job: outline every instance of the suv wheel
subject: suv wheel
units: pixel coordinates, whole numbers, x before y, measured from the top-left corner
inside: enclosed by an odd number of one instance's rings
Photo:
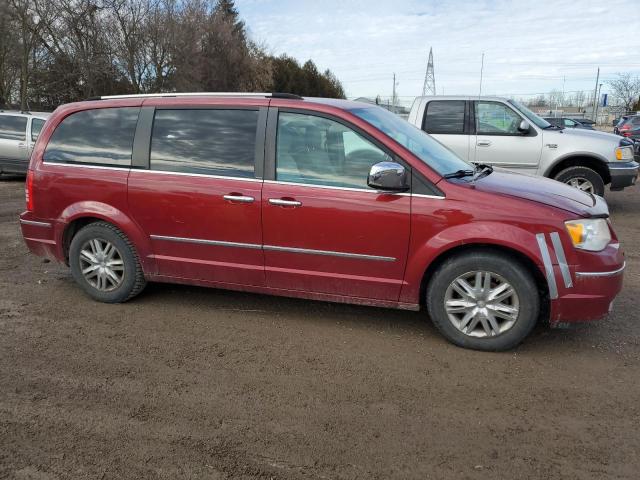
[[[75,280],[89,296],[98,301],[109,303],[118,303],[126,301],[138,294],[145,287],[144,275],[134,248],[128,238],[116,227],[105,222],[97,222],[89,225],[81,229],[74,237],[71,243],[69,253],[69,261],[72,274]]]
[[[522,342],[536,324],[538,318],[540,301],[536,284],[529,271],[516,260],[507,256],[492,252],[474,252],[455,256],[443,263],[433,275],[428,285],[426,302],[429,314],[436,327],[451,342],[462,347],[480,350],[499,351],[510,349]]]
[[[564,169],[555,176],[555,180],[562,182],[585,192],[601,196],[604,196],[605,186],[604,181],[600,175],[594,170],[590,168],[582,166],[575,166]]]

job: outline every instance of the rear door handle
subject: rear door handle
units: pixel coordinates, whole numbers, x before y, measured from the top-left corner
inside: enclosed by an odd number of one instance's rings
[[[269,199],[269,203],[273,205],[282,206],[298,207],[302,205],[303,204],[299,201],[293,200],[277,199],[271,198],[273,199]]]
[[[28,147],[26,143],[22,143],[22,142],[18,144],[18,148],[21,149],[27,149]]]
[[[223,196],[224,199],[231,202],[244,203],[253,203],[255,199],[253,198],[255,197],[241,195],[233,194],[228,194]]]
[[[477,146],[480,146],[487,147],[491,145],[491,141],[487,140],[480,140],[477,142]]]

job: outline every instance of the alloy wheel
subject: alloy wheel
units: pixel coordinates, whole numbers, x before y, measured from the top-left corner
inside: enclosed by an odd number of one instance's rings
[[[122,283],[124,279],[124,261],[118,249],[110,242],[103,239],[96,238],[86,241],[80,251],[80,266],[82,274],[87,282],[92,286],[98,290],[107,292],[112,291],[119,287]]]
[[[585,178],[581,177],[574,177],[566,182],[568,185],[578,189],[585,192],[593,194],[594,192],[594,186],[590,181]]]
[[[520,301],[515,289],[501,276],[495,273],[487,271],[472,271],[459,276],[447,288],[444,301],[445,310],[450,321],[458,330],[468,336],[482,338],[494,337],[503,333],[510,329],[517,321],[520,309]]]

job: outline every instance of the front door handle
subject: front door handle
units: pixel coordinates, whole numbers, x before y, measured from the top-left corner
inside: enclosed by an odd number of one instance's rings
[[[253,203],[255,199],[253,198],[255,197],[241,195],[237,194],[230,194],[222,196],[224,199],[231,202],[246,203]]]
[[[480,140],[477,142],[477,146],[487,147],[491,145],[491,141],[487,140]]]
[[[303,204],[299,201],[294,200],[278,199],[272,198],[268,200],[270,204],[279,206],[298,207],[302,205]]]
[[[26,143],[22,143],[22,142],[18,144],[18,148],[21,149],[27,149],[28,147]]]

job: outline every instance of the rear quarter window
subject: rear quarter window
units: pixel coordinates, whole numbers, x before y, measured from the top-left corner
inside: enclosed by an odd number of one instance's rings
[[[427,105],[423,128],[427,133],[434,134],[464,134],[465,101],[430,101]]]
[[[47,146],[43,157],[45,162],[58,163],[88,164],[126,167],[131,166],[132,148],[139,111],[139,107],[122,107],[87,110],[74,113],[63,119],[54,132]]]
[[[22,141],[26,140],[26,132],[27,118],[22,116],[6,115],[0,115],[0,140],[9,140]]]

